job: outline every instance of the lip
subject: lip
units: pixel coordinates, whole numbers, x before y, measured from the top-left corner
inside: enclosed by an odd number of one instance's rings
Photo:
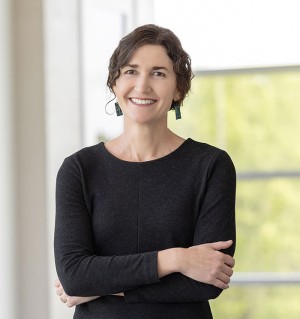
[[[150,98],[143,98],[135,97],[131,97],[130,96],[129,101],[136,106],[143,107],[148,107],[154,105],[157,101],[156,99]],[[145,103],[138,103],[133,100],[145,101]],[[151,103],[146,103],[146,101],[154,101]]]

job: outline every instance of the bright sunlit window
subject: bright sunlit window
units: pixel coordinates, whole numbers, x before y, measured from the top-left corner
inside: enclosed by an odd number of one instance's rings
[[[278,72],[265,71],[260,73],[205,75],[199,75],[194,78],[191,94],[182,109],[182,121],[174,121],[174,114],[170,114],[170,122],[172,127],[178,134],[215,145],[228,151],[234,161],[238,174],[236,211],[237,229],[236,274],[251,273],[253,283],[241,286],[233,282],[231,289],[211,304],[217,318],[248,318],[253,319],[282,318],[286,316],[286,309],[289,309],[288,318],[298,318],[300,311],[299,299],[300,285],[294,286],[276,282],[281,275],[292,277],[299,270],[300,258],[298,245],[300,238],[298,227],[300,220],[299,210],[300,170],[300,149],[297,142],[300,131],[299,121],[300,115],[300,71],[288,72],[284,71]],[[266,286],[263,281],[271,273],[274,279]]]
[[[242,1],[236,0],[228,0],[224,1],[216,0],[191,0],[187,1],[173,0],[171,5],[169,0],[154,0],[154,13],[155,23],[171,29],[179,36],[185,48],[192,58],[194,70],[229,69],[255,67],[300,64],[300,34],[295,30],[300,30],[300,21],[299,17],[300,5],[299,0],[246,0]]]

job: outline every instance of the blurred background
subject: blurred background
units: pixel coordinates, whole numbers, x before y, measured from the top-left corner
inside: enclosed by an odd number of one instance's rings
[[[300,318],[300,234],[298,230],[300,223],[300,149],[299,145],[300,127],[300,2],[296,0],[189,0],[185,1],[171,0],[0,0],[0,188],[0,252],[0,297],[1,317],[5,319],[72,319],[73,310],[65,307],[56,296],[52,285],[56,277],[53,255],[53,235],[55,212],[54,194],[56,173],[64,158],[79,149],[116,136],[122,129],[122,120],[115,116],[113,103],[105,104],[112,98],[105,86],[109,58],[121,37],[141,24],[154,23],[171,29],[179,36],[185,49],[191,56],[194,74],[192,89],[182,108],[182,120],[175,121],[174,113],[170,111],[170,125],[178,134],[215,145],[228,151],[236,166],[238,176],[237,195],[237,246],[235,274],[230,288],[211,304],[215,318],[246,319]]]

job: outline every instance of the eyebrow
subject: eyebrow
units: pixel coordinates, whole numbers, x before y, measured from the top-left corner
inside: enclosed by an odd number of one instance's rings
[[[152,70],[164,70],[169,71],[169,69],[167,67],[163,66],[156,66],[152,67]],[[128,64],[123,67],[128,67],[136,69],[139,68],[139,65],[135,64]]]

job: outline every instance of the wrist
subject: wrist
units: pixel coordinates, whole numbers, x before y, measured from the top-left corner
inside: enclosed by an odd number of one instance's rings
[[[172,248],[164,250],[158,252],[158,273],[159,277],[162,277],[175,272],[180,272],[180,271],[183,266],[182,267],[183,263],[184,248]]]
[[[176,271],[177,272],[183,273],[184,269],[186,254],[185,255],[186,249],[187,248],[176,248],[175,254],[176,253],[175,259]]]

